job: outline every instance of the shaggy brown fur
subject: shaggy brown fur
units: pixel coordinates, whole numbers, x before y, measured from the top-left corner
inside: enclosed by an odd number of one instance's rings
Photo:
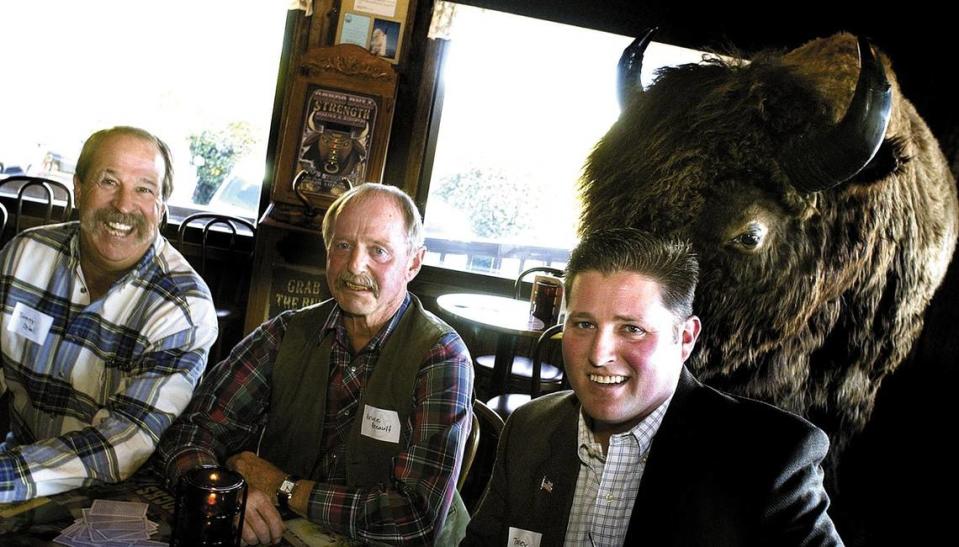
[[[762,53],[748,62],[713,62],[664,70],[646,93],[636,95],[588,159],[581,190],[584,203],[580,232],[625,224],[691,239],[701,260],[701,281],[694,308],[704,325],[699,348],[689,362],[698,377],[721,389],[765,400],[806,416],[830,433],[836,453],[868,421],[880,382],[904,360],[923,326],[923,313],[949,264],[958,237],[956,185],[934,137],[898,88],[887,59],[883,58],[894,94],[892,115],[882,147],[873,162],[851,181],[830,190],[805,194],[796,191],[777,159],[780,152],[802,134],[820,130],[841,118],[855,88],[858,60],[855,37],[843,34],[809,43],[786,54]]]

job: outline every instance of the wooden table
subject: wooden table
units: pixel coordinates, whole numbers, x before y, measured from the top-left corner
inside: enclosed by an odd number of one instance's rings
[[[38,546],[61,547],[52,540],[82,515],[82,509],[90,507],[95,499],[105,499],[149,503],[147,518],[159,524],[159,529],[150,539],[155,541],[170,542],[175,501],[173,495],[163,487],[161,478],[147,465],[128,480],[117,484],[96,486],[72,491],[48,497],[43,497],[20,504],[0,504],[0,545],[5,547]],[[320,527],[301,518],[286,521],[287,530],[279,545],[299,547],[316,546],[349,546],[355,544],[344,537],[323,531]]]
[[[530,304],[528,300],[522,300],[486,294],[453,293],[443,295],[437,298],[437,303],[442,311],[458,319],[487,330],[493,331],[496,335],[496,348],[491,386],[488,398],[505,393],[515,348],[516,337],[539,337],[545,326],[543,321],[530,315]]]

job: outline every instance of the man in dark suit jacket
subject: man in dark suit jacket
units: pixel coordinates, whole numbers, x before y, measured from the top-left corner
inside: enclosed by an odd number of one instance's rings
[[[566,287],[568,307],[563,347],[567,375],[574,391],[544,396],[516,410],[502,433],[492,479],[462,545],[502,545],[534,547],[557,545],[842,545],[827,511],[829,501],[823,488],[820,464],[828,450],[826,434],[802,418],[756,401],[728,396],[699,383],[683,365],[693,348],[701,326],[692,309],[698,266],[687,244],[659,239],[630,228],[592,233],[573,251],[567,270]]]

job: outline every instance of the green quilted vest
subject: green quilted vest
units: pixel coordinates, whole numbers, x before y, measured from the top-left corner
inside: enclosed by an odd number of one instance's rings
[[[326,398],[329,376],[329,362],[333,333],[318,339],[318,329],[326,320],[336,304],[332,299],[297,311],[288,324],[273,368],[269,418],[260,445],[259,455],[289,473],[320,482],[324,479],[317,472],[323,456],[321,446],[326,410]],[[412,302],[384,345],[359,400],[356,416],[346,439],[346,468],[347,486],[354,487],[390,487],[394,459],[405,447],[404,442],[389,442],[361,434],[367,407],[396,412],[401,429],[413,413],[412,400],[416,377],[423,358],[440,337],[453,329],[424,309],[417,296],[411,295]],[[454,545],[464,535],[468,516],[457,491],[442,532],[436,539],[436,545]]]

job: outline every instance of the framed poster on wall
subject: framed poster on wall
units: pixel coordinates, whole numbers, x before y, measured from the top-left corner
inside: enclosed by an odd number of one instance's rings
[[[367,50],[373,54],[394,64],[399,62],[405,39],[410,0],[342,0],[337,29],[336,44],[354,44]]]
[[[353,186],[370,181],[379,182],[382,176],[392,119],[397,82],[396,72],[391,64],[356,45],[344,44],[311,50],[304,55],[294,78],[290,104],[285,117],[279,149],[269,217],[282,222],[315,229],[322,219],[316,217],[338,196]]]
[[[328,89],[318,85],[311,85],[308,89],[306,114],[301,126],[300,144],[297,157],[297,169],[300,174],[299,189],[307,194],[324,195],[335,197],[354,186],[365,182],[370,136],[376,126],[377,102],[371,97],[360,94]]]

